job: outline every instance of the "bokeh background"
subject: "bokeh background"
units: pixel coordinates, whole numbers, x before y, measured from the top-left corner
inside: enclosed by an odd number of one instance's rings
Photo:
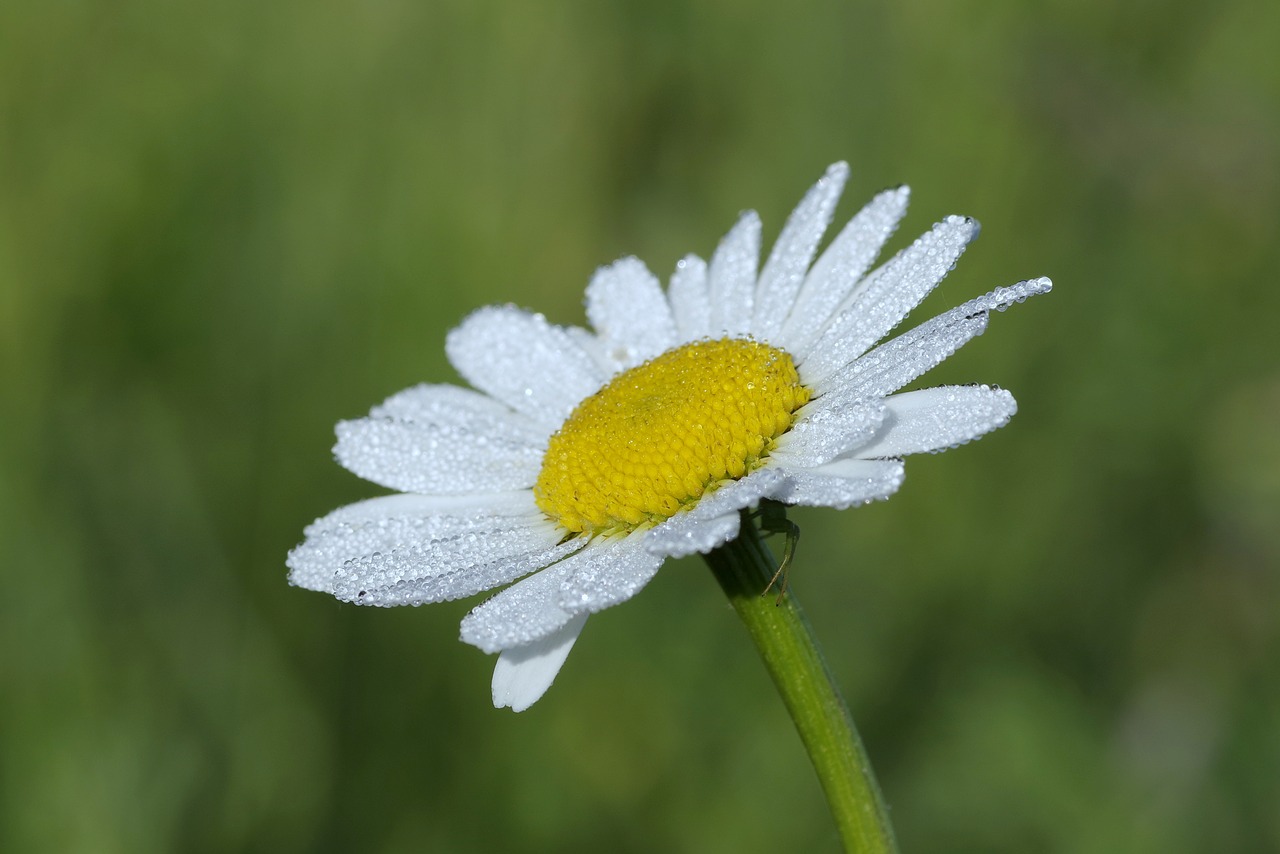
[[[684,252],[708,254],[742,208],[760,210],[769,240],[806,187],[837,158],[854,167],[840,221],[882,187],[910,182],[914,205],[891,250],[950,212],[978,217],[985,233],[912,322],[1015,279],[1052,275],[1056,291],[994,318],[990,331],[929,377],[932,382],[993,381],[1016,391],[1022,410],[1010,427],[955,453],[912,460],[905,489],[890,502],[852,512],[795,512],[804,534],[792,583],[818,630],[878,769],[905,851],[1243,852],[1280,850],[1280,354],[1274,329],[1280,313],[1280,4],[1167,2],[627,3],[296,2],[16,2],[0,4],[0,447],[0,849],[7,852],[314,851],[835,851],[839,843],[804,754],[745,635],[700,561],[671,563],[639,598],[594,620],[549,695],[521,716],[489,707],[490,659],[456,639],[468,601],[407,610],[358,609],[286,585],[283,558],[313,517],[378,492],[331,461],[332,426],[414,382],[457,380],[442,356],[444,333],[472,308],[508,300],[580,324],[582,289],[595,266],[635,253],[665,278]]]

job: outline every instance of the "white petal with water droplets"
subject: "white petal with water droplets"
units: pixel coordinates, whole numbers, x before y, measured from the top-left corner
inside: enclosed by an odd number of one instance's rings
[[[338,424],[338,446],[333,449],[341,464],[369,481],[406,492],[460,494],[520,488],[531,484],[526,470],[538,468],[549,430],[490,397],[455,385],[420,384],[391,396],[370,411],[368,418]]]
[[[730,482],[703,497],[691,508],[654,527],[645,537],[644,546],[652,554],[679,557],[696,552],[707,552],[736,536],[738,530],[737,511],[755,505],[761,498],[772,497],[785,487],[787,476],[777,468],[767,467],[758,470],[737,481]]]
[[[334,450],[338,461],[354,473],[381,485],[404,491],[438,494],[459,494],[500,491],[531,486],[536,474],[548,431],[484,394],[454,386],[424,384],[401,391],[372,409],[368,418],[340,423],[337,427],[338,443]]]
[[[909,454],[940,451],[968,442],[1005,425],[1016,411],[1016,403],[1009,391],[984,386],[947,386],[922,390],[896,395],[885,400],[889,415],[881,435],[872,443],[856,451],[859,457],[895,457]]]
[[[547,322],[544,318],[510,306],[483,308],[473,313],[446,337],[446,352],[451,363],[469,383],[554,431],[582,399],[598,390],[606,378],[595,360],[563,329]]]
[[[562,328],[572,341],[576,344],[596,363],[601,377],[608,378],[622,370],[622,365],[607,354],[605,342],[589,330],[575,326],[567,326]],[[549,429],[548,433],[555,431]]]
[[[900,487],[904,476],[904,466],[900,460],[877,460],[843,459],[812,469],[787,468],[788,484],[774,498],[790,505],[818,506],[842,509],[890,497]]]
[[[562,532],[548,521],[540,520],[536,523],[511,524],[482,533],[468,533],[366,556],[348,561],[334,573],[333,593],[337,598],[357,604],[383,606],[414,605],[462,598],[507,583],[555,562],[582,548],[580,539],[558,544]]]
[[[489,422],[498,423],[503,436],[509,434],[514,438],[524,437],[530,444],[545,439],[545,434],[534,422],[491,397],[473,390],[453,385],[423,383],[398,392],[371,409],[369,417],[421,425],[436,424],[473,427],[485,431]]]
[[[667,557],[678,558],[697,553],[707,553],[736,537],[740,529],[740,514],[734,511],[721,516],[709,519],[695,519],[688,513],[681,513],[657,525],[645,535],[644,546],[651,554]]]
[[[688,255],[678,262],[670,281],[668,296],[676,321],[680,340],[688,343],[711,335],[711,309],[707,265],[705,261],[696,255]]]
[[[830,223],[837,202],[850,173],[847,164],[839,162],[829,167],[824,175],[808,192],[789,217],[760,274],[756,290],[752,334],[761,339],[769,342],[777,336],[793,306],[819,242]]]
[[[594,550],[590,560],[579,561],[577,567],[561,587],[560,606],[570,613],[593,613],[630,599],[655,576],[664,559],[646,551],[643,544],[643,535],[635,534]]]
[[[828,391],[847,392],[863,397],[883,396],[904,386],[946,359],[965,343],[985,331],[990,310],[1001,311],[1032,296],[1049,292],[1053,286],[1048,278],[1040,278],[997,289],[934,318],[878,347],[830,377],[820,380],[807,376],[804,365],[800,366],[801,378],[805,383]]]
[[[732,337],[745,336],[750,330],[760,248],[761,224],[759,217],[754,211],[746,211],[722,240],[712,257],[709,269],[709,285],[711,309],[711,337],[726,335]]]
[[[970,241],[978,235],[978,224],[972,219],[953,216],[947,218],[868,277],[845,302],[827,328],[808,351],[800,353],[810,376],[823,377],[838,370],[862,354],[895,327],[947,274]]]
[[[695,520],[710,520],[755,504],[762,498],[771,497],[785,483],[785,475],[775,469],[769,468],[761,468],[740,480],[727,483],[709,494],[703,496],[688,513]]]
[[[774,455],[778,460],[789,467],[810,468],[824,464],[847,452],[867,443],[874,437],[885,416],[885,409],[879,402],[833,401],[831,396],[825,396],[806,406],[802,416],[788,433],[779,438]]]
[[[540,698],[552,684],[583,628],[587,614],[574,618],[554,634],[525,646],[502,651],[496,664],[492,681],[492,696],[495,708],[511,707],[514,712],[523,712]]]
[[[517,525],[540,526],[545,524],[528,490],[511,493],[460,498],[403,494],[380,497],[345,506],[315,521],[305,529],[305,540],[291,551],[287,559],[290,584],[333,594],[335,574],[349,561],[371,555],[467,534],[483,534]]]
[[[909,196],[909,188],[902,186],[879,194],[850,221],[815,263],[807,275],[777,342],[783,349],[793,353],[807,352],[808,348],[826,326],[832,315],[860,281],[875,259],[905,213]]]
[[[573,555],[507,588],[474,608],[463,620],[461,626],[461,639],[489,653],[522,646],[552,635],[570,622],[575,617],[561,606],[561,591],[568,578],[581,567],[609,558],[612,550],[608,541],[592,543]]]
[[[658,281],[641,261],[632,257],[622,259],[597,271],[586,290],[586,309],[588,318],[602,340],[609,357],[625,369],[645,362],[675,345],[677,337],[676,324],[670,307]]]
[[[861,357],[834,375],[816,384],[826,389],[827,393],[860,399],[879,398],[900,388],[930,370],[970,340],[985,331],[989,320],[986,312],[970,317],[948,318],[946,322],[924,324],[884,344]]]
[[[378,523],[389,517],[412,516],[469,519],[499,518],[540,515],[530,490],[519,490],[505,493],[465,496],[432,496],[413,494],[397,494],[378,497],[343,506],[309,524],[303,533],[309,536],[339,526]]]
[[[336,428],[337,442],[333,451],[339,463],[357,475],[380,485],[407,492],[443,495],[497,492],[532,487],[537,477],[543,453],[540,444],[530,444],[527,437],[516,431],[506,430],[507,420],[477,416],[470,425],[430,423],[419,424],[387,419],[369,418],[339,422]]]

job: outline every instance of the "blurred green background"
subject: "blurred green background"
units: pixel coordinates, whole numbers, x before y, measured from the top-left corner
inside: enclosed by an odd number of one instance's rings
[[[510,300],[580,324],[582,289],[595,266],[635,253],[665,278],[684,252],[708,254],[742,208],[759,209],[770,240],[801,193],[837,158],[854,167],[840,222],[883,186],[911,183],[914,206],[891,250],[950,212],[976,216],[985,233],[912,322],[1002,284],[1044,273],[1057,290],[994,319],[990,332],[929,376],[929,383],[983,381],[1013,388],[1022,407],[1011,427],[955,453],[911,460],[906,487],[893,501],[853,512],[796,512],[804,533],[792,587],[807,605],[875,761],[906,852],[1235,852],[1280,850],[1280,416],[1280,240],[1280,3],[1051,2],[748,3],[112,2],[0,4],[0,539],[6,551],[0,610],[0,849],[6,852],[299,851],[836,851],[838,841],[805,756],[747,639],[700,561],[673,562],[637,600],[594,619],[552,691],[524,715],[489,707],[491,659],[457,641],[457,623],[473,601],[402,610],[358,609],[285,585],[284,556],[313,517],[380,491],[332,463],[332,427],[411,383],[457,380],[443,356],[444,333],[472,308]]]

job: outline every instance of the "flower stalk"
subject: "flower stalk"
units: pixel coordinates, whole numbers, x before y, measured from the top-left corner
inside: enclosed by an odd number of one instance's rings
[[[740,536],[703,556],[748,631],[793,720],[817,774],[834,817],[846,851],[873,854],[898,851],[887,811],[870,763],[852,719],[818,647],[814,633],[794,595],[788,592],[781,598],[764,594],[779,567],[750,514],[744,510]]]

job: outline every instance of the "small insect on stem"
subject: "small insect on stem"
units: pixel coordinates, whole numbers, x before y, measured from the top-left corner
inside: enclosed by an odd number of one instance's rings
[[[786,517],[786,505],[770,499],[761,499],[756,515],[758,519],[761,532],[766,535],[785,534],[786,538],[781,560],[776,571],[761,594],[766,595],[777,582],[779,591],[775,606],[781,605],[787,591],[789,568],[798,543],[800,531],[799,527]]]

